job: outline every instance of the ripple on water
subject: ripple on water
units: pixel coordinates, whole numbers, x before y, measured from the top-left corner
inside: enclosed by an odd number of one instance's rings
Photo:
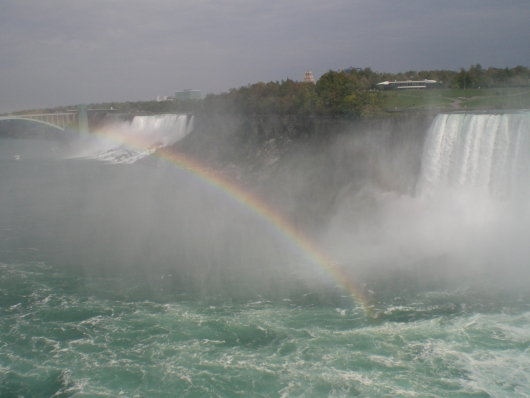
[[[305,306],[288,302],[216,302],[196,300],[172,300],[164,302],[117,300],[62,289],[65,276],[41,267],[18,269],[4,265],[0,287],[4,295],[16,294],[18,302],[4,301],[1,308],[0,343],[0,396],[119,396],[163,397],[173,395],[193,397],[217,395],[222,396],[368,396],[527,396],[530,389],[530,312],[521,310],[514,304],[509,311],[490,313],[438,311],[428,299],[411,301],[397,306],[391,303],[380,310],[389,317],[384,320],[368,321],[354,308],[338,308],[330,306]],[[10,284],[10,278],[20,282],[20,274],[33,273],[20,292],[18,283]],[[414,313],[418,316],[404,320],[395,313]],[[449,297],[446,303],[439,303],[439,308],[450,305],[455,298]]]

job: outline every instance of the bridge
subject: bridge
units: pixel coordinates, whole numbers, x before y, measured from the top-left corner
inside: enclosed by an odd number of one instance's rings
[[[0,120],[25,120],[32,121],[48,125],[59,129],[64,131],[66,127],[72,124],[77,121],[77,112],[68,112],[66,113],[60,113],[38,114],[18,115],[0,116]]]
[[[56,128],[63,131],[67,130],[76,130],[82,134],[89,134],[88,116],[88,112],[115,112],[114,108],[108,109],[87,109],[85,105],[78,105],[76,109],[69,110],[65,112],[34,114],[19,114],[0,116],[0,121],[5,120],[22,120],[40,123]],[[187,113],[188,117],[188,123],[190,122],[192,113]],[[142,116],[144,113],[140,113]],[[147,115],[151,115],[149,112]]]
[[[0,116],[0,121],[5,120],[25,120],[44,124],[58,129],[63,131],[67,128],[77,129],[81,133],[89,133],[88,123],[88,119],[86,105],[79,105],[77,109],[65,112],[55,113],[33,114],[19,114],[3,116]]]

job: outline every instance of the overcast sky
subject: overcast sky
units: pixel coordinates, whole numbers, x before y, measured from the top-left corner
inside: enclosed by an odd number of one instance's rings
[[[530,0],[345,0],[111,0],[0,0],[0,113],[18,110],[93,102],[151,100],[158,95],[171,95],[184,88],[200,89],[204,95],[256,82],[287,79],[301,80],[306,70],[311,70],[316,78],[330,69],[336,70],[349,67],[369,67],[380,72],[439,69],[457,70],[478,63],[485,67],[501,67],[530,66]]]

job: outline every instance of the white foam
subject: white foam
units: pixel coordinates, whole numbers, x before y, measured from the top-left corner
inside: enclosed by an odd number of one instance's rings
[[[188,115],[163,114],[165,115],[137,116],[130,122],[115,123],[105,126],[104,131],[110,131],[111,134],[92,135],[81,137],[76,145],[75,154],[71,157],[95,159],[111,163],[133,163],[153,153],[158,149],[172,145],[182,139],[193,130],[194,119],[192,115],[188,123]]]

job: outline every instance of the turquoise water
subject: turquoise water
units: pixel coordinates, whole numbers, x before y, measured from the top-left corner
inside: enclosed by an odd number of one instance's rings
[[[0,268],[1,310],[2,322],[0,333],[1,396],[152,397],[254,396],[259,397],[316,396],[342,397],[349,396],[452,396],[456,397],[527,396],[530,392],[530,302],[505,297],[500,310],[488,311],[480,299],[462,291],[426,292],[398,306],[386,302],[377,308],[385,317],[384,321],[369,320],[361,309],[287,301],[233,301],[228,298],[190,299],[167,297],[163,300],[136,300],[134,294],[135,286],[126,286],[122,280],[81,278],[60,272],[43,263],[2,264]]]
[[[372,309],[367,313],[320,270],[251,213],[176,170],[145,165],[107,165],[92,161],[44,159],[36,155],[27,159],[19,143],[11,143],[0,150],[0,397],[283,397],[530,397],[530,292],[525,282],[514,284],[486,276],[452,279],[393,271],[358,276]],[[14,161],[10,154],[16,149],[22,159]]]

